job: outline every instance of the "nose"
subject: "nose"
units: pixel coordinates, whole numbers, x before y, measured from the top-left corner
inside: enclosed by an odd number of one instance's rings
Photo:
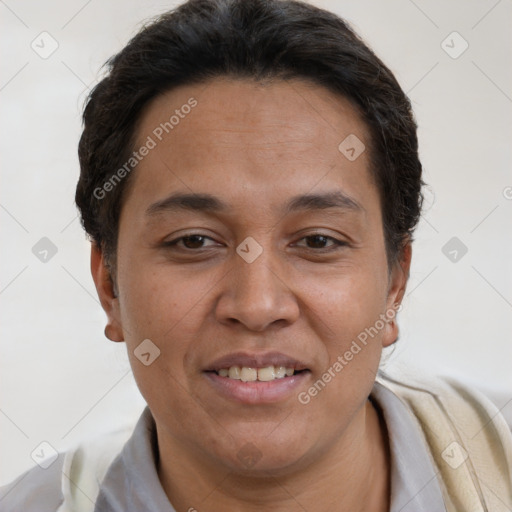
[[[235,324],[242,325],[249,330],[259,332],[263,331],[275,325],[288,326],[299,318],[299,306],[283,265],[279,265],[276,257],[272,257],[269,250],[265,250],[252,264],[246,261],[237,254],[233,256],[233,266],[222,281],[222,289],[220,297],[216,304],[216,317],[219,322],[231,325]]]

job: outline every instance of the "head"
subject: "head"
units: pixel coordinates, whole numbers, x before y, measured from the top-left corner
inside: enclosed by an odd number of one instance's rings
[[[107,332],[113,341],[125,341],[137,382],[153,413],[161,438],[174,439],[203,461],[248,471],[239,452],[246,446],[256,447],[261,459],[252,470],[281,470],[308,462],[328,449],[360,413],[373,384],[383,348],[392,344],[399,334],[395,316],[405,290],[410,262],[412,235],[420,214],[422,185],[415,124],[408,100],[390,71],[339,17],[304,3],[277,0],[192,0],[149,24],[109,61],[107,74],[91,93],[84,112],[84,128],[79,147],[81,173],[76,196],[84,227],[92,239],[92,273],[108,319]],[[298,373],[275,395],[251,384],[241,391],[221,382],[223,370],[242,361],[244,366],[291,366]]]

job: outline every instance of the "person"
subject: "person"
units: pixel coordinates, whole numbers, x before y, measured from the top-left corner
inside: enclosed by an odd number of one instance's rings
[[[125,342],[136,382],[148,405],[135,427],[119,431],[60,455],[47,470],[38,467],[23,475],[6,490],[0,505],[2,511],[211,511],[228,510],[378,512],[503,511],[512,509],[512,437],[500,413],[486,398],[456,382],[398,382],[379,370],[382,350],[398,341],[397,316],[407,283],[412,254],[413,233],[421,212],[423,182],[415,123],[410,103],[391,72],[342,19],[324,10],[292,0],[190,0],[144,27],[108,64],[109,72],[88,96],[79,148],[81,173],[75,196],[84,227],[92,241],[91,270],[101,303],[109,319],[104,333],[112,341]]]

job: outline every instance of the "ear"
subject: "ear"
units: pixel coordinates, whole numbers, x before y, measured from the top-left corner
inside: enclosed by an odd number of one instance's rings
[[[382,341],[383,347],[391,346],[397,340],[399,332],[396,316],[401,306],[401,303],[405,294],[410,269],[412,254],[412,246],[409,240],[402,250],[398,260],[394,263],[390,273],[388,290],[388,294],[386,302],[386,324]]]
[[[124,336],[121,321],[119,304],[119,300],[116,296],[113,283],[110,272],[106,264],[103,252],[94,242],[91,246],[91,272],[101,304],[107,316],[107,324],[105,328],[105,336],[112,341],[120,342],[124,340]]]

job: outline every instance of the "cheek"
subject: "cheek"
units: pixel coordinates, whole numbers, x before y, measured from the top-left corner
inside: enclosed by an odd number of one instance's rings
[[[342,276],[331,275],[328,286],[319,284],[313,277],[305,282],[306,310],[309,310],[309,322],[322,341],[325,352],[321,372],[315,376],[318,382],[317,391],[311,390],[314,396],[325,388],[328,392],[322,393],[322,400],[350,402],[350,397],[361,397],[364,388],[370,390],[378,368],[382,349],[381,338],[385,331],[385,324],[380,315],[384,313],[386,294],[386,281],[371,272],[358,272],[354,270]]]
[[[135,378],[143,395],[149,403],[158,399],[158,395],[178,396],[179,389],[188,386],[184,365],[187,354],[198,338],[198,334],[208,316],[208,299],[216,281],[215,276],[187,275],[186,269],[178,273],[170,271],[169,266],[163,265],[145,266],[141,264],[130,266],[125,263],[119,282],[121,320],[128,352]],[[158,348],[148,345],[158,356],[150,365],[146,366],[148,356],[138,359],[137,354],[141,355],[141,342],[148,339]],[[163,381],[169,389],[167,393],[161,388]]]
[[[356,338],[361,331],[373,325],[383,311],[386,303],[386,282],[381,273],[370,272],[362,268],[353,267],[339,272],[332,272],[320,279],[318,276],[311,274],[305,278],[301,277],[304,306],[304,313],[310,321],[316,322],[317,330],[321,329],[327,340],[336,347],[342,349],[348,340]]]
[[[125,279],[120,288],[121,299],[121,315],[128,353],[135,380],[141,393],[153,411],[179,411],[178,417],[187,417],[195,410],[194,401],[182,399],[190,393],[189,382],[185,374],[184,362],[188,352],[196,339],[206,313],[202,302],[211,285],[195,283],[189,279],[185,282],[177,279],[167,271],[145,273],[141,267],[138,272],[131,273],[129,279]],[[141,350],[143,340],[149,339],[153,345]],[[166,424],[174,420],[166,418]],[[149,352],[151,356],[143,356]]]
[[[190,318],[195,318],[215,280],[214,276],[189,272],[185,268],[177,272],[164,264],[150,265],[140,265],[127,265],[123,270],[123,275],[119,283],[119,288],[121,299],[121,311],[123,327],[128,329],[127,338],[128,343],[134,333],[148,337],[152,336],[162,341],[166,337],[172,337],[173,331],[183,332],[184,326],[191,323]]]

